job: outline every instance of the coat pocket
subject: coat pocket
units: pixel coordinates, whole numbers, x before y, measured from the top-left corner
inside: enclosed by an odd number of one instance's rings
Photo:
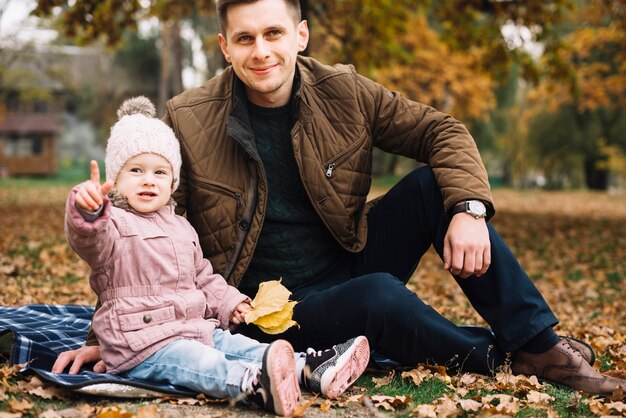
[[[174,307],[172,302],[166,302],[162,305],[157,307],[145,307],[118,311],[121,330],[131,349],[136,352],[140,351],[150,345],[176,334],[177,330],[176,317]]]

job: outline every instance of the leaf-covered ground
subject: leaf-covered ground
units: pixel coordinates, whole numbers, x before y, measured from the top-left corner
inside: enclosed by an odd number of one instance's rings
[[[557,332],[587,340],[600,354],[595,366],[617,376],[626,377],[626,196],[583,192],[526,192],[496,190],[494,194],[498,211],[493,223],[542,292],[561,321]],[[488,377],[470,374],[448,375],[440,368],[422,366],[416,369],[391,373],[366,373],[341,401],[330,402],[308,396],[301,412],[305,416],[468,416],[491,415],[532,417],[626,415],[626,406],[618,393],[613,399],[590,398],[574,392],[541,384],[535,380],[503,373]],[[93,304],[95,300],[86,281],[88,269],[68,247],[63,236],[63,209],[69,186],[52,186],[40,187],[17,183],[0,186],[0,305],[20,305],[34,303]],[[201,399],[120,402],[115,399],[102,399],[58,391],[35,380],[25,379],[0,359],[0,418],[30,416],[54,417],[259,416],[262,412]],[[441,262],[433,252],[428,252],[409,285],[426,301],[449,318],[458,323],[482,323],[454,282],[441,267]]]

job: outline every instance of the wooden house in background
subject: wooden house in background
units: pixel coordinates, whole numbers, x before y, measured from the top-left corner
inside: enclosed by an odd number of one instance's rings
[[[0,117],[0,177],[27,175],[43,176],[56,174],[57,164],[57,146],[56,142],[61,128],[57,114],[28,112],[28,113],[7,112]]]

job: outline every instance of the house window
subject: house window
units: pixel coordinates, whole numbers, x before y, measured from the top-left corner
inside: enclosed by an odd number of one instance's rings
[[[7,109],[8,110],[14,112],[16,112],[20,110],[20,102],[18,94],[14,92],[9,92],[6,97],[5,101]]]
[[[23,157],[41,154],[43,150],[42,138],[38,137],[10,137],[8,138],[4,138],[4,152],[5,156]]]

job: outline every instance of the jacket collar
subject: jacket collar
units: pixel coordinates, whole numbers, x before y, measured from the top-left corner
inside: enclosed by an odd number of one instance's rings
[[[252,156],[260,159],[256,146],[254,136],[249,118],[248,107],[248,101],[245,90],[245,85],[237,76],[233,70],[232,107],[228,117],[227,130],[227,134],[234,139]],[[297,107],[301,84],[300,67],[296,66],[293,86],[290,99],[292,102],[293,121],[297,119]]]

